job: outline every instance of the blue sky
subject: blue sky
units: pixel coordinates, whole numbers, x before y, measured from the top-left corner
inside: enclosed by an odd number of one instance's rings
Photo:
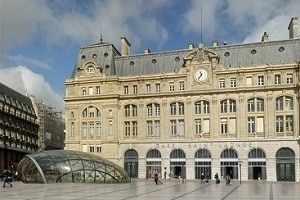
[[[225,41],[229,44],[259,42],[263,33],[268,32],[270,40],[277,40],[288,39],[288,25],[291,17],[300,17],[300,4],[298,0],[268,0],[260,1],[236,0],[127,0],[0,0],[0,82],[1,82],[23,94],[31,94],[60,110],[64,110],[63,98],[65,94],[64,81],[70,77],[79,51],[79,47],[99,42],[101,33],[104,42],[112,43],[120,50],[120,38],[125,36],[131,44],[131,54],[143,53],[145,48],[149,48],[153,52],[182,49],[187,48],[189,43],[198,44],[202,40],[205,46],[211,46],[211,40],[218,40],[220,45]]]

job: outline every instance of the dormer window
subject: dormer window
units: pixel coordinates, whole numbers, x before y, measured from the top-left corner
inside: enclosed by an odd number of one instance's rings
[[[93,66],[89,66],[87,69],[88,74],[92,74],[95,73],[95,68]]]

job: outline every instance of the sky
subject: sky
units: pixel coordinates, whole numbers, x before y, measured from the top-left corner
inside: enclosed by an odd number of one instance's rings
[[[298,0],[266,0],[260,1],[238,0],[0,0],[0,82],[24,95],[29,94],[44,102],[60,111],[64,111],[64,102],[65,90],[64,81],[70,78],[79,52],[80,47],[100,42],[101,34],[104,43],[113,43],[120,52],[120,37],[126,37],[131,45],[131,54],[142,54],[147,47],[153,52],[159,52],[172,50],[187,49],[190,43],[196,44],[203,42],[205,46],[211,46],[211,41],[216,40],[221,44],[225,41],[229,44],[260,42],[263,33],[268,32],[270,41],[288,39],[289,35],[287,28],[292,17],[300,17],[300,4]]]

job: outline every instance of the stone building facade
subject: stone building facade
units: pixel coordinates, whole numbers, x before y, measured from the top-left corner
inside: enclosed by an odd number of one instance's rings
[[[229,174],[233,179],[248,180],[285,181],[299,181],[300,177],[299,154],[300,154],[299,121],[300,40],[297,36],[297,27],[298,17],[293,17],[289,26],[290,39],[270,42],[267,33],[263,34],[261,42],[245,44],[218,46],[216,41],[211,47],[204,47],[202,43],[195,46],[190,43],[186,49],[153,53],[147,48],[143,54],[130,55],[130,44],[126,38],[121,38],[121,53],[112,44],[102,43],[81,47],[71,78],[65,81],[66,91],[66,138],[65,143],[66,149],[82,151],[100,155],[124,167],[132,178],[148,178],[156,171],[171,177],[182,177],[188,179],[199,179],[202,172],[211,179],[217,171],[223,177]]]
[[[19,162],[25,155],[40,151],[58,149],[64,149],[65,133],[65,124],[61,112],[55,112],[55,108],[49,106],[31,95],[23,95],[16,91],[1,83],[0,84],[0,173],[5,169],[9,169],[15,171]]]
[[[30,153],[37,152],[39,148],[38,135],[39,126],[36,114],[34,110],[33,105],[29,97],[23,95],[17,92],[12,89],[1,83],[0,84],[0,168],[1,172],[5,169],[16,170],[17,165],[19,161],[23,158],[23,156]]]

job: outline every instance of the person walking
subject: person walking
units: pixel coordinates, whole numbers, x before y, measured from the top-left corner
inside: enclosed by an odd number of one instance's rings
[[[216,181],[216,184],[219,184],[220,182],[219,176],[217,172],[214,177]]]
[[[200,177],[201,181],[201,184],[205,182],[204,181],[205,177],[203,173],[202,172]]]
[[[13,176],[13,175],[9,170],[5,170],[4,168],[3,175],[3,186],[4,188],[6,184],[9,184],[12,188],[12,182],[11,184]]]
[[[231,185],[231,179],[229,175],[230,174],[227,174],[226,179],[226,185],[228,185],[226,186]]]
[[[157,172],[154,174],[154,181],[156,184],[157,186],[158,184],[158,182],[159,176]]]

